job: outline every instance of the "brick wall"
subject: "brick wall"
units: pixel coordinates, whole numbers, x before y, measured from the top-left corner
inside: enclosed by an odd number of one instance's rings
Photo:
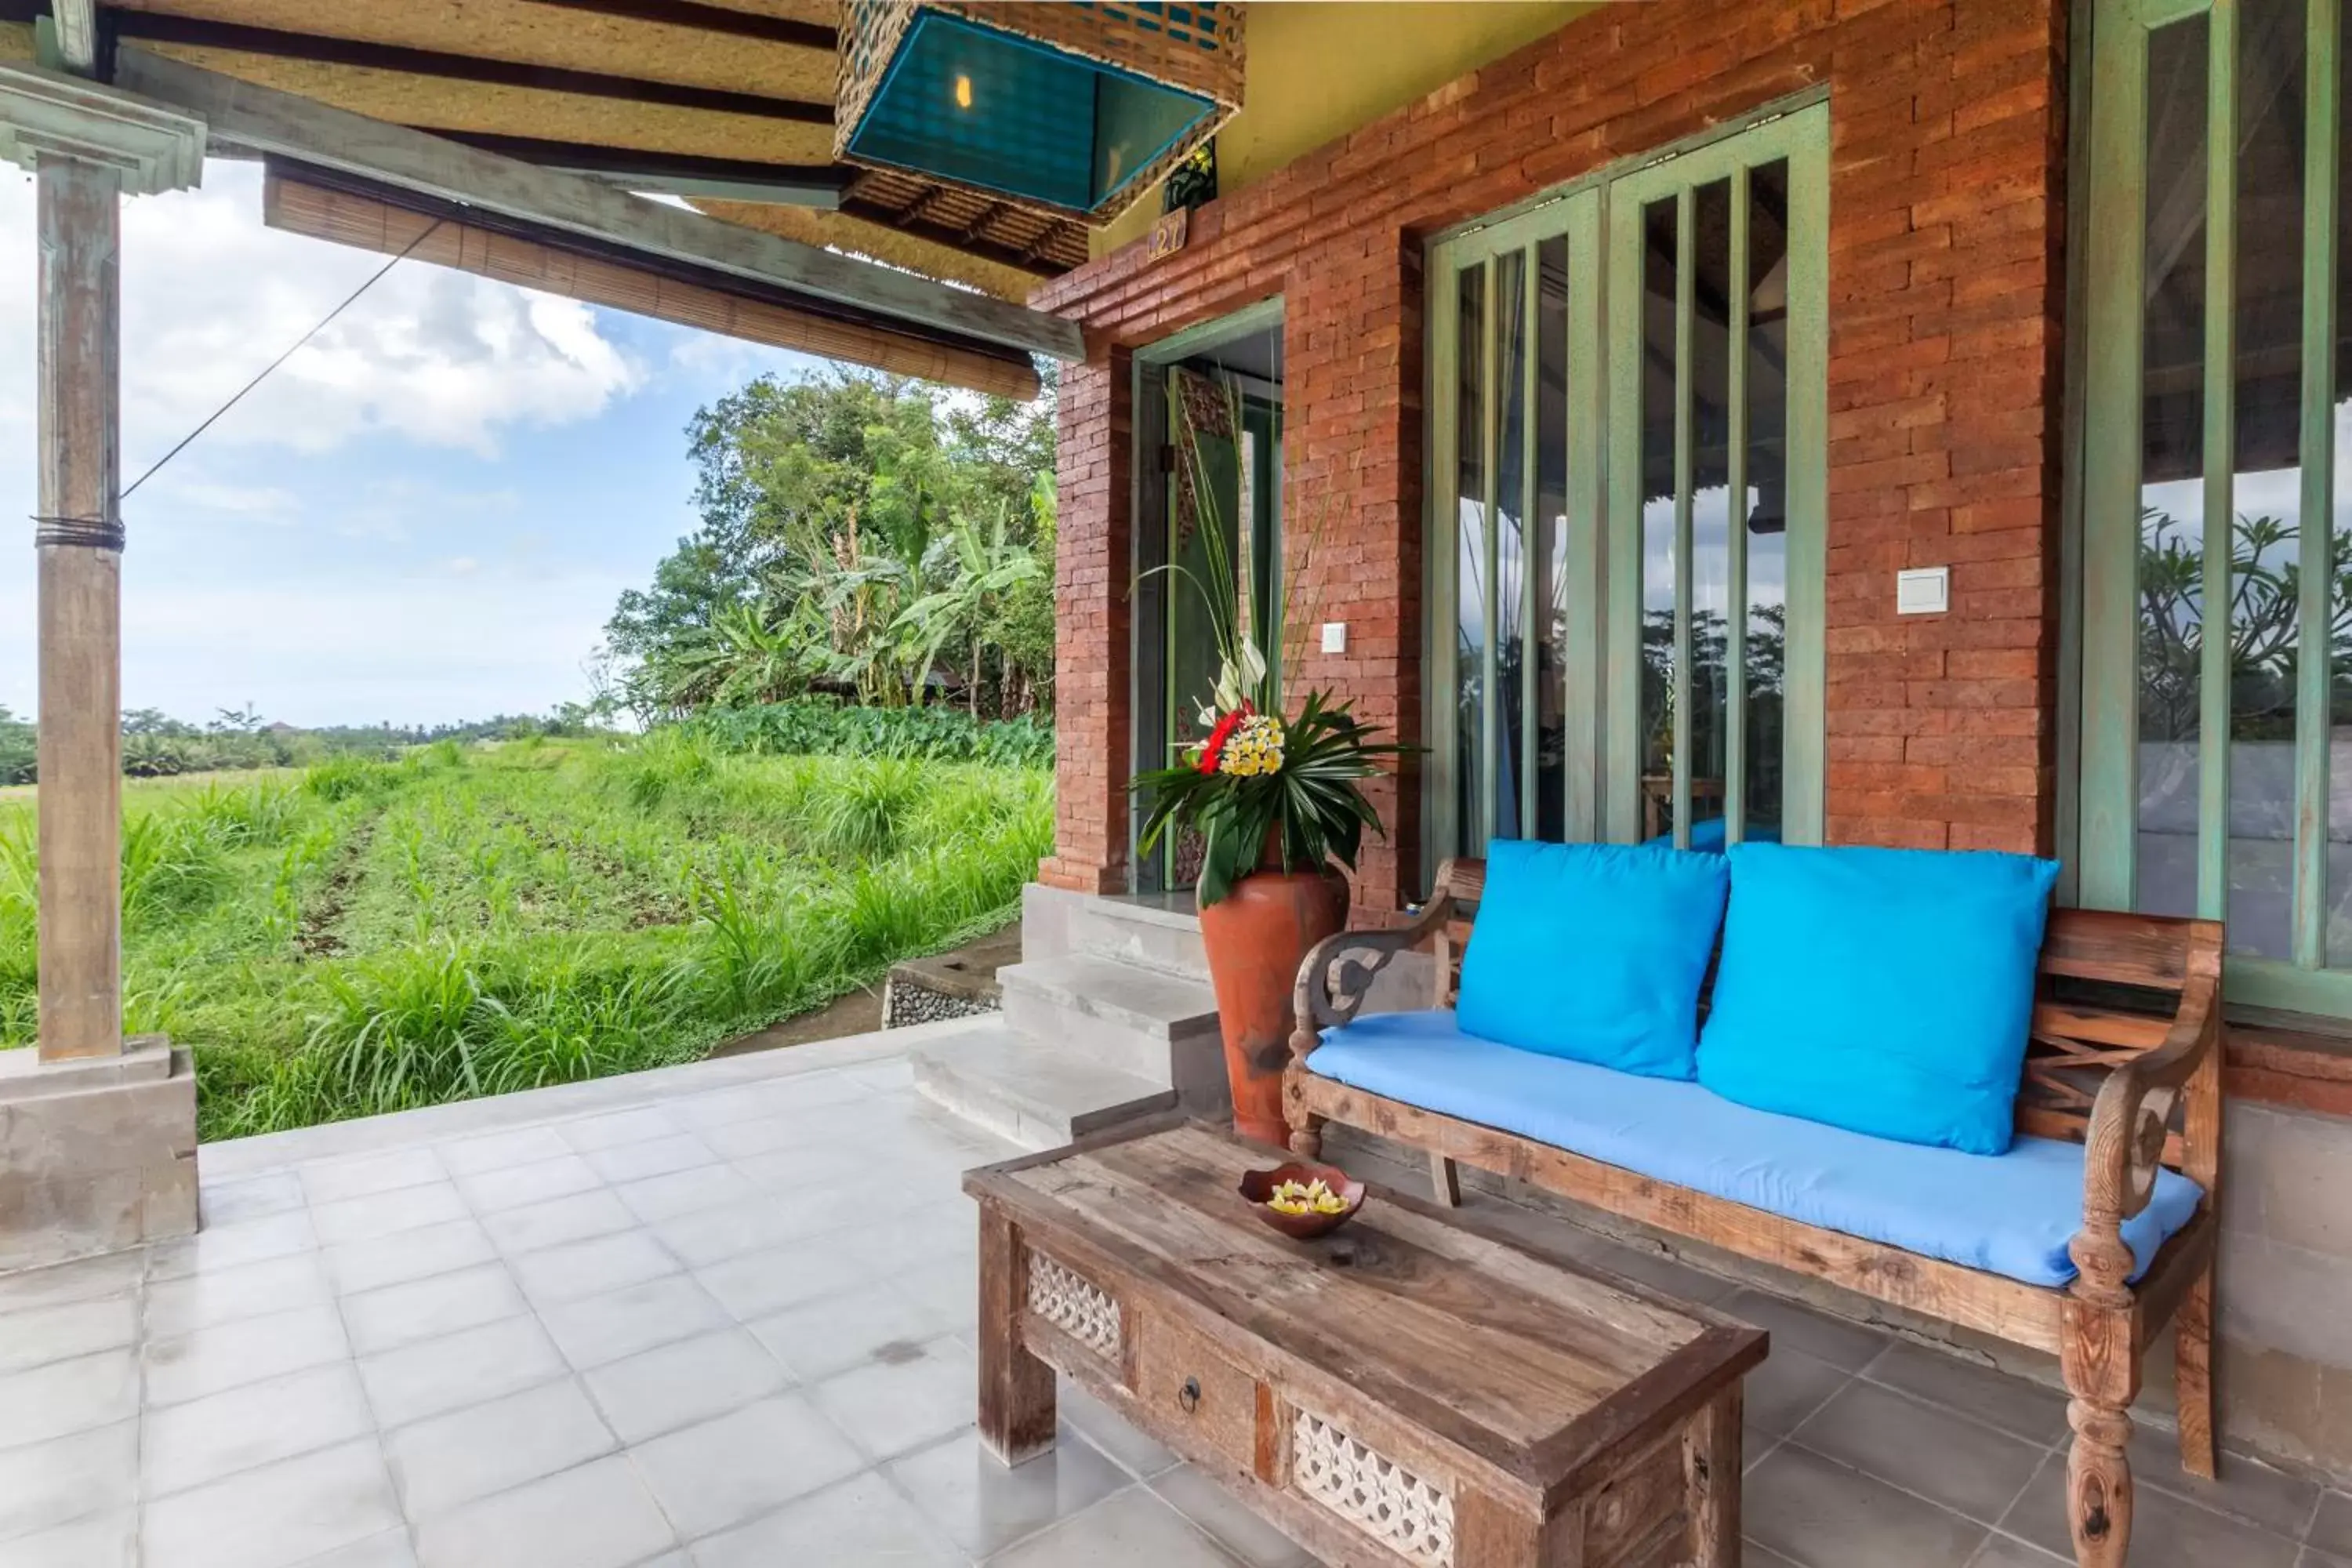
[[[1154,266],[1132,246],[1045,286],[1033,301],[1084,322],[1094,356],[1063,383],[1060,846],[1041,874],[1061,887],[1125,886],[1129,555],[1127,412],[1129,350],[1276,294],[1285,298],[1286,497],[1294,520],[1325,496],[1332,509],[1311,570],[1297,574],[1296,620],[1349,622],[1346,656],[1297,649],[1291,682],[1336,689],[1368,719],[1419,740],[1422,542],[1422,245],[1432,232],[1823,82],[1831,103],[1827,826],[1835,841],[2047,850],[2051,801],[2065,36],[2059,0],[1659,0],[1600,10],[1194,214],[1188,248]],[[1391,837],[1365,854],[1359,901],[1386,908],[1414,892],[1419,787],[1411,765],[1380,800]],[[1895,620],[1893,574],[1913,564],[1952,567],[1952,612]]]

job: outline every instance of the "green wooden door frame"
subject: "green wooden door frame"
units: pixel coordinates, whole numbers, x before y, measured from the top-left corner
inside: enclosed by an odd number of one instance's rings
[[[2203,603],[2230,605],[2234,500],[2235,356],[2238,0],[2079,0],[2091,32],[2084,275],[2080,288],[2082,383],[2078,581],[2066,584],[2066,603],[2079,617],[2079,694],[2068,706],[2079,716],[2071,845],[2076,900],[2087,908],[2132,909],[2137,900],[2139,577],[2140,574],[2148,40],[2158,29],[2207,19],[2207,122],[2232,132],[2206,137],[2205,329],[2202,374]],[[2340,161],[2339,0],[2305,0],[2297,639],[2303,649],[2331,647],[2337,182]],[[2352,971],[2326,967],[2332,658],[2301,658],[2296,668],[2291,955],[2282,959],[2234,954],[2226,961],[2225,994],[2242,1005],[2352,1016]],[[2232,638],[2222,634],[2200,638],[2196,913],[2227,919]]]

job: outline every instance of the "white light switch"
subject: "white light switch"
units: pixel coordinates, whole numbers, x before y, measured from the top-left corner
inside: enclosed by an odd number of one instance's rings
[[[1896,577],[1897,615],[1942,614],[1949,608],[1948,567],[1938,567],[1898,571]]]
[[[1347,647],[1347,627],[1344,622],[1323,623],[1321,629],[1321,651],[1326,654],[1335,654],[1345,653]]]

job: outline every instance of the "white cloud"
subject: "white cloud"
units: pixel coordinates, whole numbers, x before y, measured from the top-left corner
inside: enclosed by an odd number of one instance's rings
[[[561,425],[592,418],[646,382],[646,368],[603,332],[591,308],[415,262],[403,262],[203,437],[205,445],[276,446],[317,453],[369,432],[394,432],[423,443],[493,454],[501,426]],[[383,265],[384,258],[262,227],[257,165],[212,162],[203,189],[126,202],[122,219],[123,354],[126,482],[194,427]],[[0,392],[0,439],[31,430],[34,344],[31,311],[0,312],[0,361],[15,370]],[[31,237],[35,223],[34,186],[27,176],[0,178],[0,236]],[[35,247],[15,240],[0,246],[0,299],[34,298]]]

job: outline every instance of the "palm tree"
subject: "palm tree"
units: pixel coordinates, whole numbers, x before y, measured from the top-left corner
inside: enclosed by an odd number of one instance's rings
[[[1007,510],[1000,505],[992,525],[985,531],[967,515],[959,515],[932,553],[949,557],[946,584],[910,604],[899,616],[899,624],[926,640],[917,679],[922,680],[950,642],[968,638],[970,646],[968,703],[972,716],[978,716],[984,653],[1004,598],[1014,587],[1038,577],[1044,570],[1028,545],[1009,538]]]

